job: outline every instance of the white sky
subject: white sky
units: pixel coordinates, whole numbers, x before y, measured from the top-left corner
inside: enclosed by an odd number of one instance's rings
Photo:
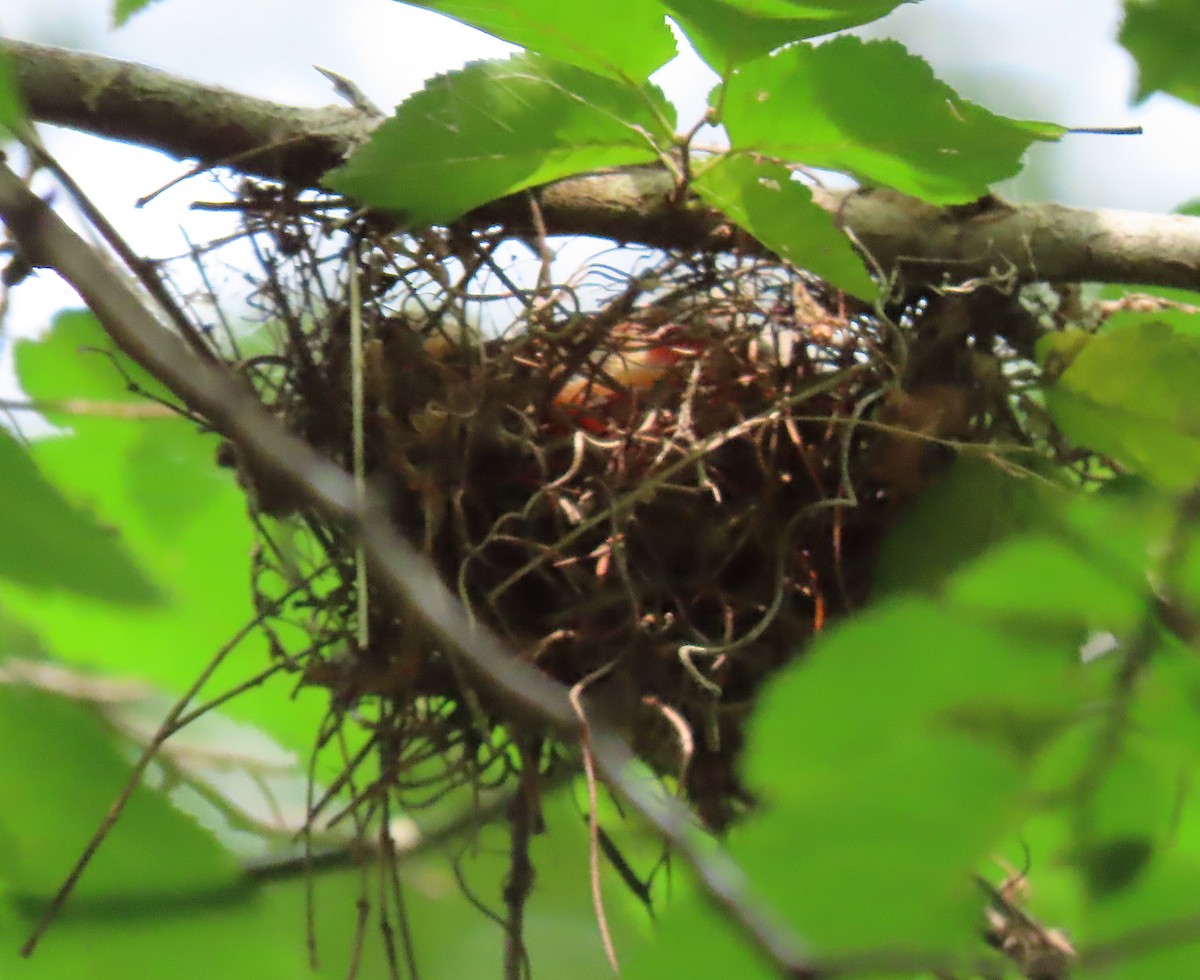
[[[1063,144],[1033,148],[1027,172],[1000,192],[1016,199],[1056,200],[1068,204],[1163,211],[1200,194],[1200,112],[1162,95],[1132,109],[1133,64],[1115,42],[1120,0],[925,0],[904,6],[864,33],[898,38],[930,61],[937,73],[967,96],[999,112],[1075,125],[1146,126],[1142,137],[1068,136]],[[110,30],[107,0],[0,0],[0,31],[8,36],[111,54],[280,101],[318,105],[335,101],[327,81],[310,67],[317,64],[355,80],[376,103],[387,108],[421,85],[426,77],[476,58],[503,55],[509,48],[491,38],[439,16],[385,0],[159,0],[118,32]],[[185,168],[156,154],[61,131],[46,131],[51,148],[135,246],[159,255],[180,250],[179,226],[185,222],[196,240],[205,240],[204,220],[185,208],[201,186],[192,181],[137,213],[132,202],[180,174]],[[669,65],[657,78],[679,107],[682,126],[700,115],[712,79],[693,55]],[[45,322],[52,308],[76,303],[69,293],[42,273],[38,282],[15,291],[15,327],[23,333]]]

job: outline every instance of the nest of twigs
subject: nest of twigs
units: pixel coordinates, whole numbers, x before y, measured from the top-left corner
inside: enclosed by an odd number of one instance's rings
[[[878,489],[873,430],[859,424],[891,377],[888,324],[814,278],[763,257],[653,255],[593,262],[565,281],[555,281],[544,243],[511,242],[502,232],[395,234],[316,200],[300,201],[274,188],[253,187],[240,203],[260,267],[253,277],[256,302],[275,346],[268,354],[231,353],[238,370],[295,433],[386,495],[393,523],[430,560],[479,621],[503,637],[515,654],[567,686],[583,685],[611,707],[643,759],[683,791],[706,826],[721,830],[750,801],[735,772],[744,726],[765,679],[802,653],[811,634],[863,599],[888,494]],[[398,760],[387,767],[388,793],[409,808],[470,780],[500,782],[545,763],[555,749],[543,741],[512,751],[513,728],[501,705],[470,685],[411,610],[401,610],[370,586],[346,531],[315,519],[231,451],[267,539],[273,519],[307,522],[310,544],[290,553],[268,539],[255,557],[260,607],[303,631],[304,643],[276,641],[307,683],[328,687],[339,709],[375,705],[372,717]],[[441,776],[402,760],[442,758]]]

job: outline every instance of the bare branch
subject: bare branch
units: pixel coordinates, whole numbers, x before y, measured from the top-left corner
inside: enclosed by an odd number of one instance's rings
[[[281,105],[190,80],[139,64],[46,46],[3,40],[0,44],[33,119],[155,149],[177,159],[227,165],[237,171],[310,185],[340,161],[354,140],[365,135],[376,121],[349,107],[306,108]]]
[[[897,272],[912,286],[983,277],[1011,277],[1011,281],[1097,281],[1200,289],[1200,218],[1038,205],[1011,206],[987,199],[974,206],[940,208],[889,190],[818,191],[814,196],[883,270]],[[13,41],[0,41],[35,119],[157,149],[177,159],[227,166],[240,172],[314,186],[379,120],[349,107],[308,108],[275,104],[128,62]],[[665,248],[758,249],[758,244],[731,228],[721,215],[695,201],[672,205],[673,178],[659,167],[639,167],[566,179],[538,190],[539,210],[549,234],[595,236]],[[501,223],[519,234],[534,235],[528,198],[522,193],[491,203],[464,219],[473,224]]]
[[[989,197],[969,206],[940,208],[885,188],[838,194],[816,192],[818,202],[837,217],[840,227],[849,228],[885,269],[897,269],[908,282],[963,281],[973,277],[1011,276],[1018,282],[1038,281],[1069,282],[1090,281],[1200,289],[1200,218],[1105,209],[1087,210],[1052,204],[1009,205]]]

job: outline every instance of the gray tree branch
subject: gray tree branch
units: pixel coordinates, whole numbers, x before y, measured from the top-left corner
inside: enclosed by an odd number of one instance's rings
[[[1014,281],[1097,281],[1200,289],[1200,218],[995,202],[958,208],[936,207],[892,191],[877,189],[837,192],[818,189],[815,197],[878,268],[912,286],[998,277]],[[180,78],[164,71],[113,59],[13,41],[0,41],[34,119],[152,148],[174,158],[314,187],[378,121],[351,107],[308,108],[282,105]],[[662,248],[755,249],[756,243],[735,231],[719,214],[692,200],[681,206],[670,203],[671,177],[659,168],[639,167],[566,179],[536,190],[547,229],[554,235],[589,235]],[[528,199],[522,194],[498,200],[467,216],[469,223],[502,223],[517,233],[534,233]]]

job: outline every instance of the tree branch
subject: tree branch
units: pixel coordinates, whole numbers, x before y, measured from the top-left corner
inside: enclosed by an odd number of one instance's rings
[[[1014,281],[1097,281],[1200,289],[1200,218],[1079,209],[1040,204],[1012,206],[986,199],[977,206],[939,208],[883,188],[838,192],[817,189],[815,198],[884,272],[900,275],[907,286],[1000,277]],[[196,82],[141,65],[15,41],[0,41],[34,119],[160,150],[172,157],[313,187],[378,121],[350,107],[308,108],[282,105]],[[672,178],[659,168],[641,167],[565,179],[536,191],[548,232],[557,235],[590,235],[662,248],[755,249],[757,244],[733,230],[721,215],[692,200],[685,206],[671,205]],[[464,219],[477,224],[502,223],[516,233],[534,233],[528,200],[522,193],[491,203]]]
[[[311,185],[327,170],[340,163],[349,146],[366,135],[375,121],[350,107],[309,108],[286,106],[185,79],[158,69],[97,55],[2,39],[0,46],[33,120],[81,130],[102,137],[158,150],[176,159],[227,166],[240,172]]]

